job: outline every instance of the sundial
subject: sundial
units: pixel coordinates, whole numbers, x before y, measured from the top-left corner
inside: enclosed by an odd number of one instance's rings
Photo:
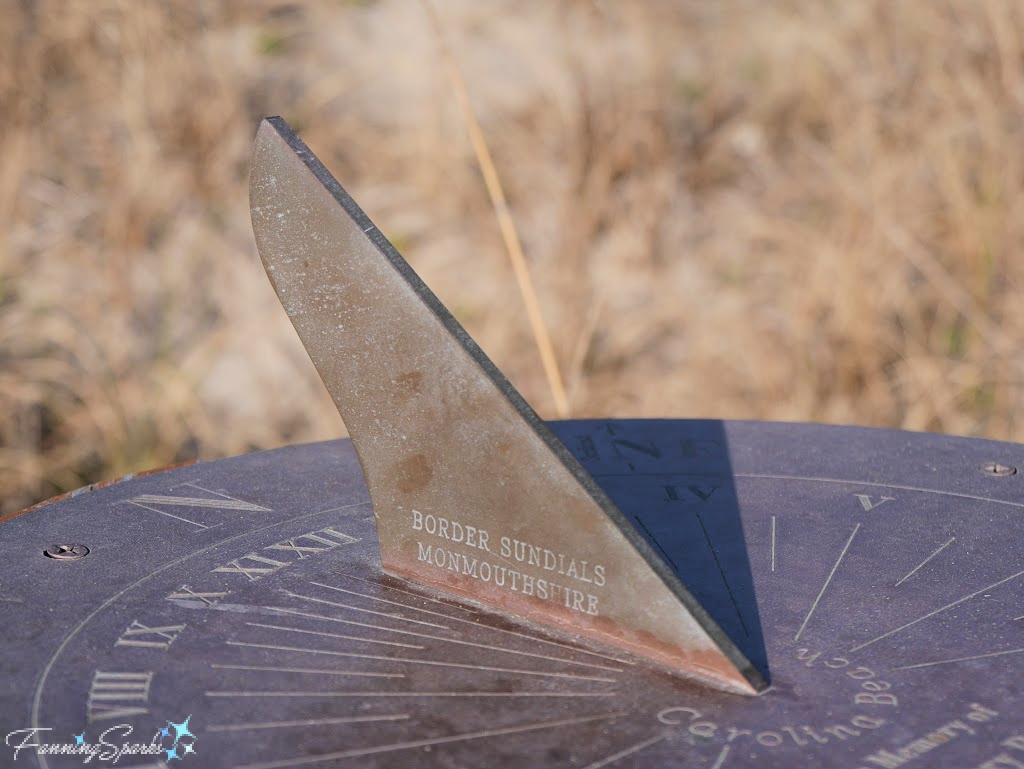
[[[83,745],[159,742],[160,754],[121,755],[118,767],[196,766],[265,769],[340,767],[829,767],[853,769],[1024,767],[1024,447],[1006,443],[864,428],[703,420],[592,420],[543,423],[304,144],[280,119],[269,119],[257,134],[251,180],[253,226],[268,275],[347,424],[352,439],[296,446],[141,475],[57,499],[1,521],[0,576],[3,765],[62,769],[83,764]]]

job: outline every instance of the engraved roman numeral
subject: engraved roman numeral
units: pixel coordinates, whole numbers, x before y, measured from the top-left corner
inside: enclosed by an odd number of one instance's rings
[[[218,572],[242,574],[252,581],[256,581],[288,565],[288,563],[250,553],[237,559],[230,561],[227,565],[213,569],[212,572]],[[241,561],[250,561],[265,565],[263,566],[242,566]]]
[[[152,648],[166,650],[188,625],[182,625],[155,627],[149,627],[135,620],[124,632],[116,642],[114,646],[125,647]]]
[[[167,600],[197,600],[211,606],[217,604],[223,598],[229,594],[228,592],[206,592],[202,593],[194,591],[187,585],[183,585],[178,591],[174,592],[167,596]]]
[[[87,717],[89,722],[118,718],[122,719],[148,713],[147,705],[153,672],[112,672],[96,671],[90,687],[87,705]]]
[[[688,485],[685,490],[688,494],[705,503],[719,488],[718,486],[706,486]],[[678,487],[674,485],[665,485],[666,495],[666,501],[689,501],[680,496],[680,491]]]
[[[184,485],[203,493],[206,496],[175,496],[159,494],[146,494],[124,500],[126,503],[184,522],[202,529],[211,527],[177,513],[173,513],[163,508],[167,507],[178,508],[193,508],[242,511],[251,512],[272,512],[269,508],[239,499],[222,493],[208,490],[190,483]]]
[[[611,441],[613,445],[617,457],[621,459],[628,459],[621,450],[624,448],[651,458],[659,459],[662,455],[661,450],[651,441],[638,442],[622,438],[616,438]]]
[[[857,498],[862,506],[864,511],[870,511],[886,502],[895,500],[894,498],[888,497],[880,497],[873,499],[869,495],[861,494],[854,494]]]
[[[688,491],[703,502],[707,502],[710,497],[718,490],[719,486],[701,486],[691,485],[687,487]]]
[[[291,551],[298,555],[300,560],[310,556],[306,555],[325,552],[343,545],[354,543],[360,540],[330,528],[324,529],[295,537],[267,547],[263,549]]]

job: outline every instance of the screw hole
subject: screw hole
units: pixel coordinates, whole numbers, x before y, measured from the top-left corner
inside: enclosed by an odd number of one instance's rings
[[[1015,475],[1018,471],[1015,467],[996,462],[988,462],[981,466],[982,472],[988,475],[998,477],[1003,477]]]
[[[83,558],[89,554],[89,548],[81,544],[71,544],[69,545],[53,545],[45,549],[43,552],[46,557],[57,560],[74,560]]]

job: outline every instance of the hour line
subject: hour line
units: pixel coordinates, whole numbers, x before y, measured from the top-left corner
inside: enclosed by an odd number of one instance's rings
[[[614,692],[519,692],[487,691],[458,691],[454,692],[440,691],[383,692],[379,691],[362,691],[342,692],[320,691],[209,691],[204,694],[208,697],[300,697],[305,699],[314,698],[369,698],[373,697],[390,698],[414,697],[429,698],[492,697],[527,698],[535,697],[548,698],[571,698],[575,697],[600,698],[614,696]]]
[[[269,610],[309,618],[376,629],[398,634],[406,635],[440,642],[467,646],[557,662],[565,664],[585,667],[617,673],[622,673],[621,669],[582,661],[572,660],[509,648],[478,643],[462,640],[384,627],[367,623],[292,610],[281,607],[262,607]]]
[[[410,644],[355,637],[342,634],[338,634],[321,631],[316,631],[292,627],[259,623],[247,622],[246,626],[258,627],[268,629],[299,633],[339,639],[405,648],[416,650],[424,650],[426,646]]]
[[[972,656],[946,660],[909,665],[895,668],[897,670],[906,670],[969,661],[1002,656],[1015,654],[1024,653],[1024,648],[1015,649]]]
[[[610,713],[600,715],[545,722],[458,734],[445,737],[432,738],[402,742],[310,756],[301,756],[277,761],[234,766],[234,769],[282,769],[305,764],[351,758],[410,749],[431,747],[436,745],[501,736],[539,730],[573,726],[594,721],[617,719],[625,713]]]
[[[711,769],[721,769],[727,757],[731,747],[727,745],[723,747]]]
[[[226,645],[267,649],[290,652],[379,660],[398,663],[431,666],[462,668],[483,671],[568,679],[608,683],[615,683],[615,679],[609,679],[568,673],[515,669],[450,662],[381,656],[302,647],[292,647],[235,641],[227,641]]]
[[[855,526],[836,562],[823,585],[795,636],[793,641],[798,641],[801,635],[806,627],[840,565],[861,525],[859,522]]]
[[[460,622],[471,626],[479,630],[484,629],[491,631],[508,634],[533,642],[551,645],[570,651],[600,657],[616,663],[628,665],[636,665],[635,661],[624,660],[617,657],[538,637],[501,628],[491,627],[484,628],[477,622],[436,612],[406,604],[377,597],[317,582],[310,582],[309,584],[372,600],[386,603],[412,610],[438,616],[450,621]],[[415,597],[414,593],[406,593]]]
[[[340,573],[339,576],[355,580],[370,585],[392,591],[408,595],[452,609],[460,610],[469,613],[471,609],[461,606],[454,605],[450,603],[416,593],[412,591],[402,589],[389,585],[380,584],[354,575],[349,573]]]
[[[1023,570],[983,588],[914,620],[881,635],[873,639],[852,648],[850,652],[855,652],[908,628],[922,621],[954,607],[978,595],[1019,577],[1024,574]]]
[[[205,488],[193,482],[187,482],[182,485],[191,487],[206,493],[215,495],[227,500],[230,500],[240,506],[236,509],[248,510],[257,508],[263,511],[270,512],[270,509],[249,503],[244,502],[224,493]]]
[[[210,667],[216,669],[225,669],[266,672],[277,672],[301,674],[369,677],[392,678],[406,678],[405,674],[338,670],[316,668],[303,668],[225,664],[211,664]]]
[[[943,544],[923,561],[895,584],[896,588],[899,586],[913,575],[947,547],[955,541],[955,537],[951,537],[948,541]]]
[[[776,570],[776,544],[777,522],[776,516],[772,515],[771,518],[771,570],[774,574]]]
[[[468,620],[462,620],[443,613],[425,609],[402,603],[350,590],[340,587],[325,584],[314,581],[310,581],[308,584],[319,587],[354,596],[365,598],[374,601],[438,617],[448,621],[455,619],[456,621],[471,622]]]
[[[314,597],[293,593],[289,591],[282,591],[287,595],[291,597],[312,602],[319,603],[358,612],[400,620],[410,623],[434,628],[444,630],[451,630],[448,626],[408,618],[401,615],[383,612],[379,612]]]
[[[660,543],[654,536],[640,518],[639,516],[634,515],[634,518],[651,540],[677,573],[679,572],[679,569],[671,557]]]
[[[288,728],[357,723],[406,720],[411,717],[406,714],[399,715],[386,715],[346,717],[257,723],[245,723],[218,725],[213,725],[206,728],[206,732],[223,732],[252,730],[274,728]]]
[[[745,635],[749,636],[749,630],[742,615],[739,605],[734,595],[716,551],[713,545],[707,528],[699,512],[696,512],[695,515],[704,535],[707,546],[711,553],[721,577],[741,626]]]
[[[666,739],[668,735],[660,735],[636,744],[590,764],[582,769],[598,769],[609,765],[638,752]]]

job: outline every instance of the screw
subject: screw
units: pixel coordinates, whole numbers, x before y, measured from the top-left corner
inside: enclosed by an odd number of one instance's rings
[[[986,462],[981,468],[985,474],[993,476],[1011,476],[1017,473],[1017,469],[1011,466],[995,462]]]
[[[53,545],[44,550],[44,555],[50,558],[60,560],[74,560],[83,558],[89,554],[89,548],[81,544],[72,544],[70,545]]]

